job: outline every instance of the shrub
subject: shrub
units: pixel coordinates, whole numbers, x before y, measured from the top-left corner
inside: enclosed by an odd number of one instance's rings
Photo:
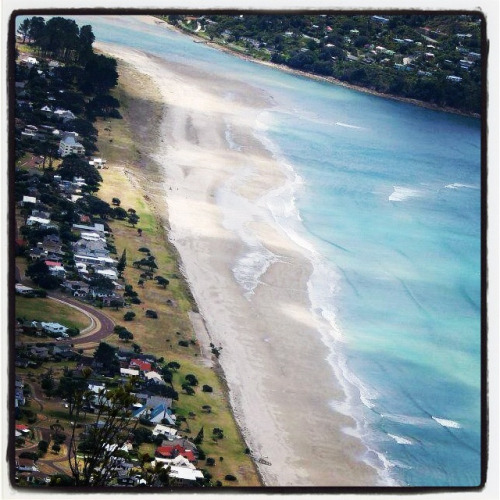
[[[37,453],[34,452],[24,451],[20,453],[19,458],[24,458],[31,459],[36,461],[39,458]]]
[[[134,312],[130,311],[129,311],[124,314],[124,321],[132,321],[136,315]]]
[[[213,392],[213,388],[211,386],[207,385],[203,385],[202,390],[204,392]]]
[[[230,481],[236,481],[237,479],[234,475],[228,474],[225,476],[225,480]]]
[[[158,315],[156,311],[152,310],[146,310],[146,317],[156,319],[158,318]]]
[[[130,301],[133,304],[140,304],[142,303],[138,296],[134,297],[132,297]]]
[[[66,332],[70,337],[74,337],[79,335],[80,332],[78,328],[71,328],[71,327],[67,329]]]
[[[178,345],[184,347],[188,347],[189,345],[188,341],[184,340],[180,340],[178,343]]]
[[[206,465],[209,466],[215,466],[215,459],[210,457],[206,459]]]

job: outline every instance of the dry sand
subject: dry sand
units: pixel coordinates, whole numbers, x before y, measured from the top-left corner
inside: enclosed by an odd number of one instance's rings
[[[169,237],[179,251],[184,271],[205,322],[210,341],[222,348],[220,362],[228,384],[232,407],[248,445],[257,457],[264,457],[271,465],[257,464],[267,486],[374,486],[380,484],[376,472],[359,458],[367,451],[359,440],[344,433],[342,429],[356,425],[352,419],[334,412],[328,405],[328,401],[343,399],[343,394],[326,359],[328,351],[320,339],[319,325],[311,313],[307,287],[312,268],[302,249],[292,242],[273,222],[261,200],[262,196],[286,183],[286,174],[280,165],[255,137],[254,128],[258,114],[271,105],[268,97],[259,90],[219,75],[207,74],[190,65],[172,65],[140,51],[99,42],[98,48],[130,64],[153,79],[166,105],[160,135],[159,147],[154,159],[164,168],[166,207],[157,207],[161,211],[168,207]],[[275,255],[274,261],[262,276],[252,295],[248,295],[235,279],[232,269],[249,247],[239,236],[238,225],[257,243]],[[238,202],[233,213],[224,208],[223,195],[233,197]],[[227,139],[228,126],[238,148],[230,148]]]

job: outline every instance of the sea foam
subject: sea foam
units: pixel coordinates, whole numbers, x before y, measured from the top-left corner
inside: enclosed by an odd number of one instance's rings
[[[455,429],[461,428],[461,426],[458,422],[451,420],[440,418],[433,416],[432,417],[433,421],[434,420],[442,426],[444,427],[451,428],[457,428]]]
[[[421,192],[417,190],[409,188],[397,186],[393,186],[393,192],[388,198],[389,201],[393,201],[398,202],[403,201],[409,198],[421,196]]]

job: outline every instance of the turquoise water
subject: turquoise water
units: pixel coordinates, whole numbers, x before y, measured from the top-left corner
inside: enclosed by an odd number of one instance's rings
[[[269,199],[269,208],[278,223],[296,239],[309,242],[315,271],[308,286],[314,312],[327,320],[329,327],[321,331],[326,354],[348,397],[343,401],[331,401],[332,410],[355,416],[357,426],[345,431],[361,437],[371,451],[363,458],[381,470],[390,483],[413,486],[474,486],[480,483],[480,372],[481,308],[480,253],[480,206],[481,200],[480,121],[429,110],[284,73],[241,60],[157,26],[146,26],[126,17],[111,22],[98,18],[76,18],[80,23],[91,24],[98,40],[145,49],[170,61],[193,64],[260,87],[272,95],[276,106],[260,115],[258,134],[280,162],[292,169],[288,188],[275,194],[288,199]],[[277,206],[293,207],[283,211]]]

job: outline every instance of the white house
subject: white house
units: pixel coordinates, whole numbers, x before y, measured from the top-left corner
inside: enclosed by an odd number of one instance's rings
[[[41,225],[47,225],[51,223],[50,219],[41,218],[39,217],[30,216],[27,220],[27,225],[29,226],[33,225],[37,223]]]
[[[150,372],[145,373],[145,378],[148,380],[152,380],[156,382],[161,384],[165,384],[165,381],[164,381],[162,376],[158,373],[153,371],[148,371]]]
[[[66,332],[68,328],[65,326],[58,323],[50,322],[42,322],[40,323],[42,327],[42,328],[50,333],[56,334],[67,335]]]
[[[85,150],[82,144],[77,141],[78,134],[75,132],[65,132],[59,144],[58,151],[62,158],[71,154],[75,154],[81,156],[85,155]]]
[[[62,119],[65,122],[73,120],[77,117],[69,110],[57,109],[52,113],[56,116]]]
[[[174,484],[183,485],[187,484],[191,484],[198,479],[203,479],[204,477],[202,472],[196,469],[192,469],[187,467],[172,466],[168,475],[172,479]]]
[[[120,368],[120,375],[127,376],[139,376],[140,373],[139,370],[124,368]]]
[[[27,203],[31,203],[36,204],[37,202],[37,201],[36,197],[28,196],[23,196],[22,204],[23,202],[23,204]]]
[[[170,437],[174,438],[177,433],[177,429],[160,424],[157,424],[153,430],[152,432],[153,436],[156,436],[160,434],[164,435],[168,438]]]

